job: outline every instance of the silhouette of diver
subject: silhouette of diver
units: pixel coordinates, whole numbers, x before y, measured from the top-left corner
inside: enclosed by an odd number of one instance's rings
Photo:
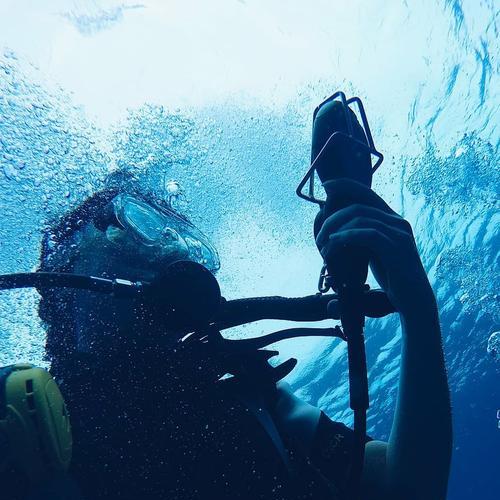
[[[296,397],[287,384],[259,376],[259,366],[240,384],[220,383],[220,359],[190,347],[178,348],[171,342],[175,335],[164,335],[173,328],[163,316],[145,308],[139,299],[114,297],[86,291],[56,288],[43,290],[38,312],[47,327],[47,355],[71,416],[74,452],[68,475],[57,477],[28,491],[17,485],[11,494],[17,498],[135,499],[139,498],[198,499],[346,499],[353,444],[353,431]],[[323,213],[316,220],[316,243],[326,262],[351,243],[369,250],[373,274],[401,316],[402,332],[401,376],[395,418],[388,443],[366,437],[362,490],[363,499],[445,499],[451,444],[450,406],[436,302],[418,254],[410,225],[366,185],[342,178],[325,184],[329,198],[349,197],[351,204],[327,217]],[[217,253],[206,237],[188,221],[152,195],[122,180],[93,195],[44,234],[39,270],[148,281],[154,281],[171,262],[179,259],[196,261],[215,273],[219,266]],[[247,394],[272,421],[285,448],[285,460],[267,430],[249,409]]]

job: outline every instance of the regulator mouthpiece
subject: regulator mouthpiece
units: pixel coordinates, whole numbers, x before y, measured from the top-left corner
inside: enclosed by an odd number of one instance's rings
[[[146,299],[165,319],[171,328],[176,329],[196,328],[204,325],[214,318],[219,309],[221,302],[221,293],[219,285],[214,275],[202,265],[191,261],[177,261],[168,266],[163,274],[150,284],[144,295]]]

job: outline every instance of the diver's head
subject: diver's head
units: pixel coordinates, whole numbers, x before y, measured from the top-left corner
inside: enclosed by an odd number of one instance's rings
[[[108,278],[119,278],[135,281],[155,282],[172,263],[181,260],[194,261],[214,273],[219,267],[219,259],[215,249],[204,235],[185,217],[174,210],[168,203],[158,200],[152,194],[135,189],[109,188],[97,193],[67,215],[56,225],[45,232],[43,240],[39,271],[65,272]],[[153,337],[168,326],[138,299],[122,298],[81,290],[48,289],[41,291],[42,297],[39,309],[40,316],[47,326],[47,355],[54,361],[59,357],[75,352],[101,353],[107,349],[133,344],[139,338],[149,335]]]

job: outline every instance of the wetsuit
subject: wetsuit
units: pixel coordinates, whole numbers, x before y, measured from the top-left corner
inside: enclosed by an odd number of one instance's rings
[[[141,499],[155,500],[230,499],[302,500],[307,498],[337,500],[346,499],[346,485],[353,442],[353,431],[342,424],[333,422],[322,412],[310,456],[303,456],[295,445],[293,437],[280,433],[289,461],[286,466],[268,432],[258,421],[253,413],[223,384],[209,383],[200,376],[187,380],[186,373],[168,366],[163,357],[143,359],[132,368],[129,364],[83,365],[59,382],[72,420],[74,451],[70,470],[71,492],[76,485],[82,500]],[[33,490],[29,499],[49,498],[40,492],[39,498]],[[61,498],[72,498],[67,495],[61,494]]]

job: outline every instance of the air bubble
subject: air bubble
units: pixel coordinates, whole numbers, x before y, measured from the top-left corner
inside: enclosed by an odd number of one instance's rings
[[[17,171],[13,166],[13,165],[9,163],[4,166],[4,173],[5,177],[9,180],[13,180],[17,181],[19,180]]]
[[[500,331],[496,331],[491,334],[488,340],[487,349],[488,354],[497,362],[500,358]]]

